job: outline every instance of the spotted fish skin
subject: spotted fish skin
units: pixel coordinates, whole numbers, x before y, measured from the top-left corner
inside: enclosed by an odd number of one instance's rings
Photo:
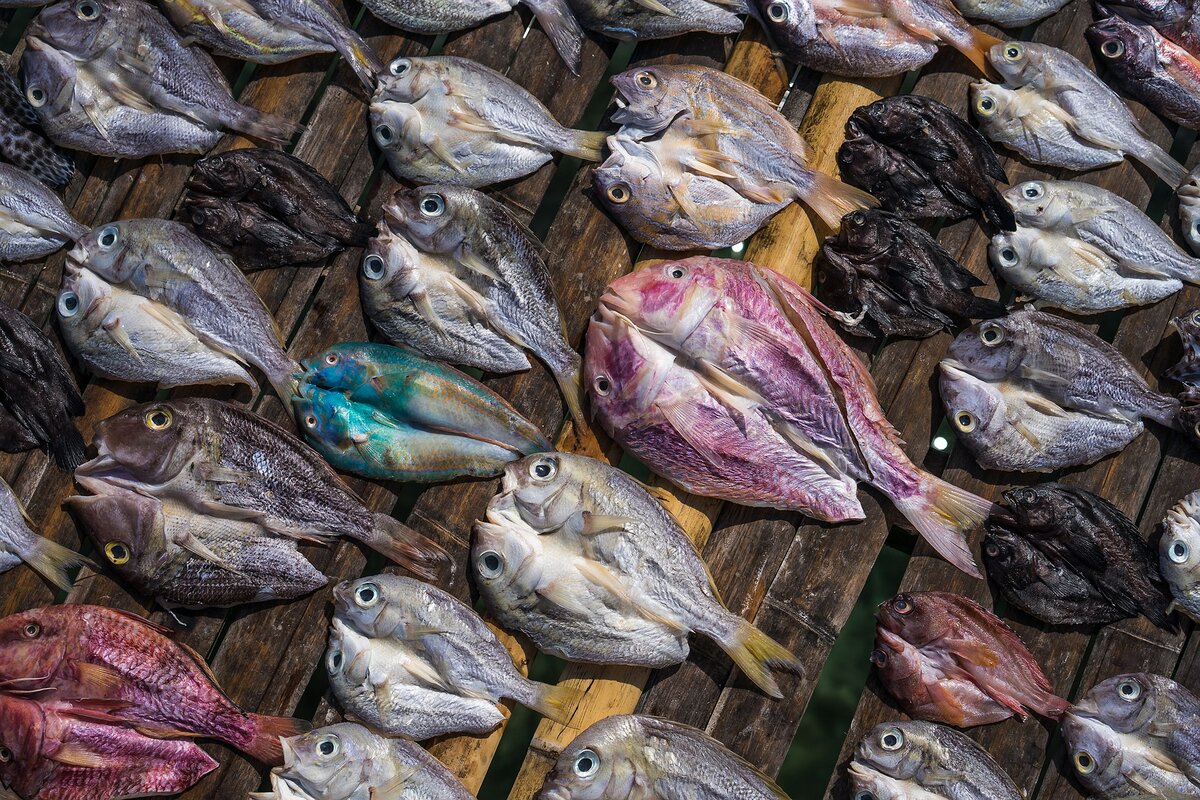
[[[5,68],[0,68],[0,155],[47,185],[57,188],[67,184],[74,172],[74,163],[71,157],[47,140],[41,130],[37,115],[24,96],[16,81]]]

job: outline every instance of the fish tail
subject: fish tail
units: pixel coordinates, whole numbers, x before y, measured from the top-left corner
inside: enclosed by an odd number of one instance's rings
[[[988,57],[989,52],[994,45],[1002,44],[1004,40],[997,38],[974,26],[966,25],[966,35],[961,41],[957,35],[951,43],[966,58],[970,61],[983,76],[991,78],[1001,78],[992,66]]]
[[[1039,703],[1039,707],[1033,709],[1041,715],[1053,720],[1059,720],[1072,705],[1069,701],[1051,693],[1047,693],[1045,698]]]
[[[236,130],[250,137],[267,143],[284,145],[288,143],[299,133],[303,130],[303,126],[292,122],[276,115],[271,114],[244,107],[244,111],[230,126]]]
[[[607,132],[594,132],[564,129],[566,137],[565,143],[560,149],[564,154],[576,157],[586,161],[598,161],[602,160],[603,149],[607,138]]]
[[[570,351],[571,359],[565,365],[555,365],[551,370],[559,387],[568,411],[578,430],[586,430],[588,425],[583,406],[583,395],[580,359],[574,351]]]
[[[584,33],[567,3],[563,0],[524,0],[535,16],[562,60],[576,76],[580,75],[582,46],[584,38]]]
[[[982,577],[975,563],[972,552],[965,538],[966,533],[982,525],[994,508],[994,503],[924,472],[918,472],[921,488],[916,494],[902,498],[892,498],[895,505],[919,533],[943,558],[973,577]]]
[[[1131,155],[1150,169],[1173,189],[1182,184],[1188,177],[1186,169],[1168,153],[1160,147],[1152,142],[1143,140],[1142,145],[1137,151],[1129,150]]]
[[[21,554],[22,559],[33,569],[61,590],[69,590],[72,585],[70,570],[85,565],[99,572],[99,567],[90,559],[74,551],[48,539],[35,535],[32,546]]]
[[[792,652],[742,618],[735,617],[736,621],[730,635],[716,640],[743,673],[765,693],[775,699],[781,699],[783,695],[772,673],[773,670],[781,670],[804,676],[803,664]]]
[[[267,765],[281,765],[283,760],[283,753],[281,738],[288,738],[306,733],[312,728],[312,724],[304,720],[287,717],[280,717],[250,713],[246,715],[251,721],[253,732],[251,741],[242,748],[246,754]]]
[[[526,705],[550,720],[565,725],[569,722],[584,693],[582,688],[565,684],[556,685],[539,683],[531,681],[532,688]]]
[[[878,206],[879,202],[875,197],[866,192],[844,183],[836,178],[819,172],[808,171],[800,185],[807,187],[801,196],[804,202],[830,229],[837,230],[843,216],[854,211]]]
[[[299,364],[288,356],[281,347],[277,350],[270,348],[274,352],[269,353],[269,361],[265,358],[260,358],[255,364],[267,377],[278,397],[287,408],[292,408],[292,404],[297,388],[297,381],[294,376],[299,369]]]
[[[363,543],[423,579],[430,581],[436,580],[447,565],[453,570],[453,563],[448,554],[435,542],[395,519],[384,514],[373,514],[374,526],[369,536],[363,538]]]
[[[1182,407],[1181,401],[1169,395],[1152,392],[1147,392],[1146,401],[1142,410],[1143,415],[1169,428],[1179,429],[1183,426],[1178,418]]]
[[[70,472],[87,460],[85,443],[82,436],[73,423],[67,420],[62,425],[48,444],[48,448],[56,464],[64,470]]]
[[[1000,192],[993,187],[986,200],[981,203],[981,212],[986,223],[995,231],[1002,231],[1011,232],[1016,230],[1016,221],[1014,211]]]
[[[335,39],[334,44],[340,54],[363,85],[369,90],[374,90],[377,76],[382,70],[382,62],[367,42],[351,30],[344,28]]]

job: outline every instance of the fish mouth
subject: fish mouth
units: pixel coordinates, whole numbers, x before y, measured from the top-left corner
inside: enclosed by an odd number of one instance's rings
[[[974,378],[973,374],[967,369],[966,365],[954,358],[944,358],[939,363],[939,368],[947,377],[954,378]]]
[[[1089,697],[1086,697],[1078,701],[1065,712],[1065,716],[1073,716],[1079,719],[1099,719],[1100,712],[1099,705],[1095,700]]]
[[[856,758],[849,763],[847,767],[847,773],[852,777],[856,777],[862,779],[868,779],[872,777],[875,770],[860,761]]]
[[[332,592],[337,609],[340,611],[349,609],[351,604],[351,590],[352,582],[348,580],[340,583],[335,586]]]

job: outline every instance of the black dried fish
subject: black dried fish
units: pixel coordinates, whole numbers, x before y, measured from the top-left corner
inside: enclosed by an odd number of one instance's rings
[[[871,193],[881,201],[882,207],[905,217],[959,219],[978,214],[992,229],[1015,231],[1014,215],[992,181],[1007,183],[1007,177],[992,147],[982,135],[945,105],[927,97],[909,95],[886,98],[856,110],[846,124],[846,140],[837,153],[842,179]]]
[[[327,237],[318,241],[299,232],[273,217],[254,203],[201,195],[191,195],[184,200],[184,218],[201,238],[228,251],[238,265],[245,270],[250,270],[297,264],[314,264],[343,249],[341,242]]]
[[[1134,524],[1112,504],[1085,490],[1050,483],[1032,487],[1014,488],[1005,493],[1005,505],[985,522],[986,534],[982,544],[983,561],[991,579],[1010,603],[1046,623],[1058,625],[1099,625],[1142,615],[1164,630],[1177,631],[1177,622],[1165,611],[1171,598],[1158,570],[1156,553],[1149,547]]]
[[[856,335],[922,338],[956,326],[970,324],[970,320],[992,318],[1006,314],[1003,304],[973,295],[971,289],[984,283],[961,265],[922,228],[896,215],[878,209],[852,212],[844,217],[838,234],[826,238],[815,264],[819,299],[839,313],[836,318],[845,330]]]
[[[7,161],[24,170],[47,185],[58,188],[68,183],[74,171],[74,163],[71,157],[46,139],[41,130],[37,115],[26,99],[20,87],[4,66],[0,63],[0,154]]]

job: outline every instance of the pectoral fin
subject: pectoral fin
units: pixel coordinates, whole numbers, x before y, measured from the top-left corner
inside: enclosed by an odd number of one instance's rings
[[[119,316],[110,316],[101,325],[102,329],[108,334],[110,338],[131,356],[135,360],[139,363],[144,363],[136,347],[123,327]]]
[[[723,469],[725,465],[723,457],[718,453],[710,448],[700,437],[698,433],[701,423],[697,416],[695,409],[690,405],[677,403],[656,403],[654,407],[660,412],[670,427],[709,464],[718,470]]]

